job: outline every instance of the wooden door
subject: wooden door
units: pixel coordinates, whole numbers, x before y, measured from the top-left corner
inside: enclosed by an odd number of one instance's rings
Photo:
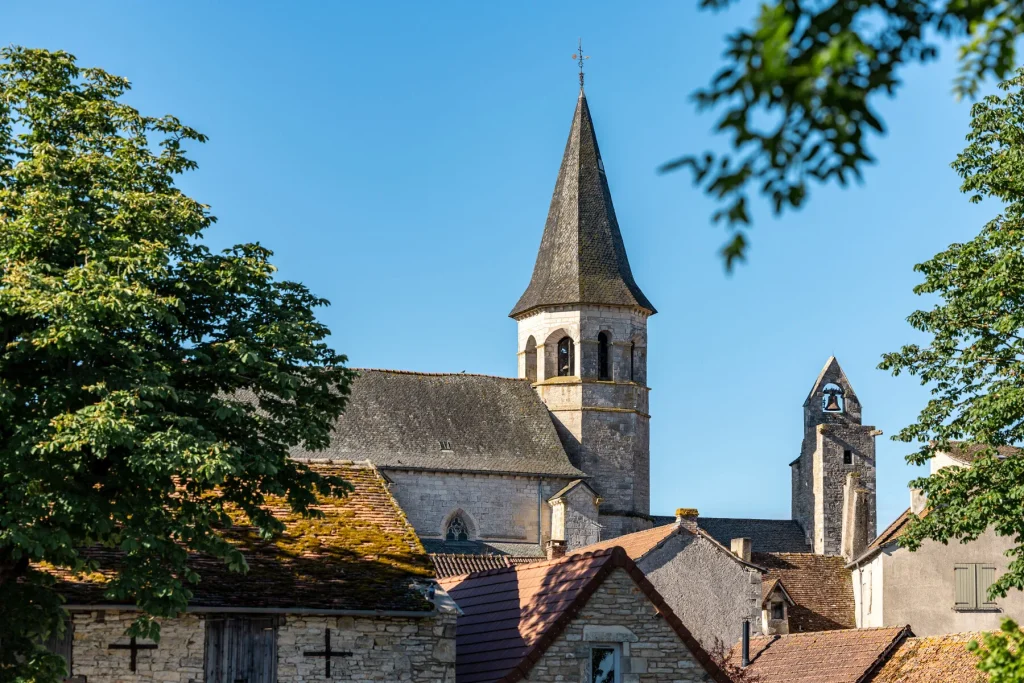
[[[277,662],[276,623],[272,617],[213,617],[206,620],[205,652],[205,683],[276,683]]]

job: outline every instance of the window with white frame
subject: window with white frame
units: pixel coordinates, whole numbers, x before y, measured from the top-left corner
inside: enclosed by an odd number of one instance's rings
[[[620,664],[620,646],[616,644],[603,644],[590,647],[590,683],[620,683],[621,679]]]

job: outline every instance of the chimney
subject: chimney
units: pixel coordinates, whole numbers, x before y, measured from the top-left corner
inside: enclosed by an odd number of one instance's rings
[[[564,557],[566,552],[566,542],[562,540],[553,539],[548,541],[546,547],[547,555],[547,559],[556,559]]]
[[[752,542],[750,538],[735,538],[731,540],[731,552],[740,559],[746,562],[751,562]]]
[[[749,654],[750,628],[750,624],[749,620],[744,620],[742,626],[742,652],[741,666],[745,668],[749,665],[750,661]],[[749,540],[747,539],[736,539],[739,540]]]
[[[927,503],[927,499],[923,491],[917,488],[910,488],[910,509],[913,514],[917,515],[921,515],[925,508]]]
[[[680,523],[684,520],[694,518],[699,516],[699,511],[695,508],[678,508],[676,511],[676,523]]]

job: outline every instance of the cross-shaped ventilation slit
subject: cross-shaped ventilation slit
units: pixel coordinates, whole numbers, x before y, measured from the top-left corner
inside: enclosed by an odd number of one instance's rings
[[[452,451],[453,449],[451,441],[447,440],[439,440],[440,449],[443,451]]]

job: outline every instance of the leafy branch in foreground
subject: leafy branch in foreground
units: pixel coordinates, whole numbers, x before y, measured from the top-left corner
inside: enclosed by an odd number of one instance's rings
[[[958,51],[962,69],[954,87],[958,96],[974,96],[985,76],[1006,77],[1014,67],[1015,41],[1024,31],[1024,3],[1011,0],[829,0],[777,0],[763,5],[752,29],[740,29],[729,37],[725,67],[694,97],[701,109],[722,109],[716,131],[730,136],[731,154],[686,155],[662,165],[662,172],[685,167],[693,170],[696,184],[722,204],[712,220],[725,223],[733,235],[721,251],[728,269],[746,256],[751,194],[759,193],[769,200],[775,214],[800,207],[807,198],[810,184],[861,178],[864,166],[873,161],[866,144],[869,133],[882,133],[885,126],[868,102],[874,94],[894,95],[900,84],[898,73],[903,66],[935,60],[938,37],[965,39]],[[701,0],[702,7],[718,9],[729,5],[731,0]]]
[[[973,106],[968,145],[953,164],[972,203],[993,198],[1003,210],[971,241],[955,244],[915,268],[925,279],[913,291],[939,299],[930,310],[917,310],[908,319],[913,328],[932,337],[928,345],[911,344],[884,356],[879,367],[897,374],[906,371],[931,388],[931,397],[915,422],[899,432],[894,439],[919,445],[919,450],[906,458],[912,464],[925,464],[935,453],[957,449],[956,440],[985,447],[969,468],[945,468],[912,483],[928,496],[928,514],[912,521],[901,543],[914,550],[925,540],[972,542],[988,529],[1013,540],[1010,565],[993,586],[992,595],[1005,595],[1010,588],[1024,588],[1024,456],[1000,456],[995,447],[1024,442],[1024,91],[1024,69],[1000,86],[1004,96],[989,96]]]
[[[107,569],[106,599],[143,609],[131,633],[157,638],[160,629],[151,616],[172,616],[184,610],[199,577],[188,565],[190,554],[219,557],[235,570],[245,571],[245,560],[223,533],[236,513],[267,537],[283,527],[264,507],[267,496],[283,496],[295,512],[308,513],[318,494],[343,494],[348,486],[339,479],[321,477],[288,457],[290,447],[323,448],[345,403],[350,375],[341,356],[326,346],[327,328],[316,320],[313,310],[327,304],[298,283],[275,280],[268,249],[251,243],[213,254],[200,241],[214,220],[206,207],[175,188],[174,178],[196,166],[186,155],[186,144],[204,142],[206,137],[170,116],[147,117],[121,101],[129,82],[99,69],[81,68],[68,53],[7,47],[0,54],[0,643],[0,680],[52,681],[61,678],[62,662],[42,649],[39,641],[62,628],[63,614],[51,572],[87,573]],[[99,546],[120,551],[117,567],[102,567],[82,557],[81,548]]]
[[[983,634],[981,641],[973,640],[966,646],[979,657],[977,668],[988,674],[988,683],[1024,683],[1024,633],[1014,620],[1007,618],[1002,621],[1001,632],[987,633]]]

